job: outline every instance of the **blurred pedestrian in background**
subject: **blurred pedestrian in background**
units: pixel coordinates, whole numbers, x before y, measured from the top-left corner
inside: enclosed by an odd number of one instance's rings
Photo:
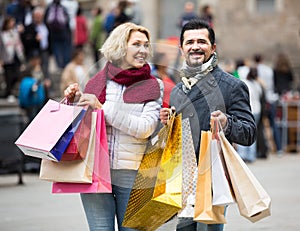
[[[245,58],[244,58],[240,60],[238,65],[237,66],[237,73],[239,77],[241,80],[245,80],[246,79],[249,72],[251,65],[252,67],[251,60],[247,57]]]
[[[77,48],[83,48],[86,44],[88,41],[89,27],[88,29],[87,19],[83,13],[82,10],[83,9],[79,6],[77,10],[77,12],[75,20],[76,24],[75,22],[74,39],[74,46]]]
[[[0,65],[2,65],[4,69],[4,74],[6,86],[5,95],[10,102],[14,102],[16,94],[13,91],[17,82],[20,81],[20,74],[21,64],[24,68],[25,60],[24,49],[20,37],[19,33],[16,29],[15,20],[12,16],[7,16],[4,20],[1,31],[0,36]]]
[[[120,25],[127,22],[131,21],[132,18],[128,15],[126,13],[126,9],[128,8],[129,4],[129,2],[125,0],[126,1],[120,1],[117,8],[116,15],[114,20],[114,24],[113,28],[115,28]]]
[[[195,11],[195,6],[193,2],[191,2],[189,1],[184,4],[184,11],[182,15],[181,15],[179,20],[177,24],[178,28],[180,28],[180,29],[188,22],[193,19],[199,18],[196,12]]]
[[[273,70],[269,65],[265,64],[264,59],[262,54],[255,54],[253,59],[257,68],[259,81],[260,80],[261,81],[265,90],[265,94],[266,104],[264,109],[266,114],[272,131],[272,135],[276,148],[276,152],[280,155],[283,153],[282,149],[281,136],[280,131],[277,125],[276,120],[277,108],[279,100],[279,96],[278,93],[275,93],[274,83],[275,83]]]
[[[290,63],[288,56],[284,53],[279,53],[277,56],[273,66],[274,70],[274,71],[275,90],[278,94],[282,95],[287,92],[292,90],[293,88],[293,84],[294,78]]]
[[[138,25],[140,25],[142,23],[142,19],[141,10],[139,5],[139,1],[137,0],[128,0],[128,4],[125,10],[126,16],[127,14],[130,18],[130,22],[134,23]]]
[[[204,5],[201,9],[200,14],[200,19],[204,20],[208,22],[211,28],[212,27],[213,29],[214,25],[213,20],[214,20],[212,7],[209,5],[208,4]]]
[[[114,29],[115,19],[116,18],[119,11],[117,6],[112,6],[112,7],[108,13],[105,17],[104,22],[104,28],[106,33],[106,37],[108,37],[112,30]]]
[[[41,60],[41,64],[43,72],[45,78],[50,79],[49,70],[49,55],[50,57],[49,48],[50,50],[49,43],[49,32],[47,27],[44,23],[44,16],[45,10],[41,7],[35,7],[33,11],[33,21],[30,25],[26,26],[25,25],[24,31],[21,35],[22,40],[25,50],[25,52],[27,60],[29,60],[29,57],[32,56],[32,52],[39,52],[39,53]]]
[[[102,108],[104,112],[106,127],[110,160],[112,187],[112,193],[103,193],[81,194],[81,198],[89,226],[90,230],[115,230],[115,218],[117,221],[119,231],[128,231],[133,229],[122,227],[122,223],[132,187],[148,141],[157,126],[159,117],[159,112],[162,102],[163,86],[160,80],[150,75],[150,67],[147,61],[151,52],[150,37],[149,31],[145,28],[131,23],[124,23],[114,29],[103,45],[101,51],[107,61],[106,66],[93,77],[87,84],[83,94],[80,93],[78,84],[71,84],[65,91],[65,96],[72,102],[75,96],[80,97],[78,105],[88,105],[94,109]]]
[[[106,34],[105,33],[104,24],[102,14],[102,9],[101,7],[97,7],[92,9],[92,25],[90,31],[89,41],[90,41],[94,57],[94,61],[96,64],[98,68],[99,66],[98,62],[100,58],[100,49],[104,43]]]
[[[14,17],[15,16],[18,3],[18,0],[9,0],[9,1],[6,7],[5,11],[6,15]]]
[[[71,31],[72,37],[74,36],[74,33],[76,25],[76,17],[77,11],[79,7],[79,1],[77,0],[60,0],[61,5],[65,7],[67,13],[69,18],[69,27]],[[56,0],[46,0],[47,4],[48,5],[55,1]]]
[[[32,14],[33,6],[31,2],[31,0],[18,0],[14,11],[13,16],[16,20],[16,24],[21,27],[26,26],[32,23]]]
[[[48,28],[49,32],[49,39],[51,47],[52,54],[54,55],[57,67],[60,71],[70,62],[71,58],[72,43],[71,34],[70,24],[69,23],[70,19],[68,14],[66,8],[62,5],[60,0],[53,0],[47,8],[45,14],[45,22]]]
[[[79,85],[80,90],[83,91],[86,84],[89,79],[88,70],[84,62],[85,60],[85,54],[83,49],[81,48],[76,48],[73,52],[72,58],[70,63],[68,63],[66,67],[63,69],[62,73],[60,86],[61,94],[63,97],[63,93],[66,88],[70,85],[74,83],[78,83]]]
[[[260,120],[262,108],[261,101],[262,96],[263,98],[263,90],[261,85],[259,81],[258,80],[258,75],[257,68],[251,67],[248,74],[246,79],[244,81],[246,84],[249,90],[250,101],[251,111],[254,117],[256,125],[257,126]],[[251,163],[255,161],[257,156],[257,141],[253,141],[255,142],[253,144],[249,146],[237,145],[237,150],[239,154],[244,161],[248,163]]]

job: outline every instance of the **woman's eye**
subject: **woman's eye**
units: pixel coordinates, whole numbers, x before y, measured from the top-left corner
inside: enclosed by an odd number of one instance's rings
[[[131,45],[136,48],[138,48],[142,47],[142,45],[145,49],[149,49],[150,45],[148,43],[144,44],[139,43],[135,43]]]

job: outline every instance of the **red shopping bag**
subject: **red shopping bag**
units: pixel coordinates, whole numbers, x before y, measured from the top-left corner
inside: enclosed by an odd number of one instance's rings
[[[75,133],[67,148],[63,154],[61,158],[61,161],[69,161],[74,160],[85,159],[90,139],[91,127],[91,122],[92,110],[88,110],[80,123],[78,128]]]
[[[70,142],[86,111],[84,107],[64,104],[50,99],[23,132],[15,143],[21,150],[26,155],[55,161],[59,161]]]
[[[95,142],[95,147],[94,166],[92,178],[92,184],[84,183],[63,183],[57,182],[53,183],[52,193],[109,193],[112,191],[111,184],[110,168],[108,148],[107,144],[106,129],[104,115],[103,110],[96,110],[92,113],[97,113],[96,131]]]

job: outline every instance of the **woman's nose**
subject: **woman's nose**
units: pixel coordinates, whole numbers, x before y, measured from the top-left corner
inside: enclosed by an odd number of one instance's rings
[[[139,52],[143,52],[144,53],[148,52],[148,48],[144,45],[141,45],[139,51]]]

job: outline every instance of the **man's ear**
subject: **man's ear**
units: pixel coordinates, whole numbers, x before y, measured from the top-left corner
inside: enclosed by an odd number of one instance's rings
[[[215,42],[212,46],[212,51],[215,52],[216,50],[216,44]]]
[[[182,56],[184,55],[183,50],[180,44],[179,46],[180,52]]]

